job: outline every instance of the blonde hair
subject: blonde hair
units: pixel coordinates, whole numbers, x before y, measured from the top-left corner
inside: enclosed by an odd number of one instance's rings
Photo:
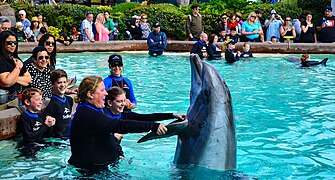
[[[75,98],[75,102],[79,103],[80,101],[87,102],[88,99],[87,94],[89,92],[94,93],[96,90],[100,82],[103,82],[103,79],[101,77],[92,75],[93,76],[88,76],[83,79],[78,88],[78,93],[76,97]]]
[[[95,24],[96,24],[100,22],[103,24],[105,23],[105,19],[103,13],[99,13],[96,18],[96,20]],[[102,17],[102,21],[98,20]]]
[[[247,21],[250,25],[250,23],[257,24],[259,20],[255,12],[251,12],[248,16]],[[256,17],[254,22],[251,22],[250,20],[251,16],[255,16]]]

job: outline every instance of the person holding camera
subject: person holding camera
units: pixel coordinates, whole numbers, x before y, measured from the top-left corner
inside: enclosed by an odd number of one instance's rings
[[[295,28],[293,25],[292,18],[289,16],[288,15],[285,19],[284,23],[283,24],[280,28],[280,33],[281,37],[280,42],[284,42],[286,40],[294,39],[296,37],[296,33]]]
[[[265,25],[267,29],[266,36],[266,41],[270,41],[272,36],[275,36],[277,39],[278,41],[280,38],[280,28],[284,21],[281,17],[281,16],[277,14],[275,10],[271,10],[270,15],[270,19],[269,19],[265,21]]]

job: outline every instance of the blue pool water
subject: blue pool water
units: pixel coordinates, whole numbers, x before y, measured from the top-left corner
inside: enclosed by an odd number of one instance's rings
[[[214,61],[210,62],[223,76],[232,94],[237,136],[237,177],[245,177],[263,179],[335,179],[335,55],[312,55],[312,59],[321,59],[325,57],[329,57],[328,67],[315,67],[308,69],[303,69],[281,59],[284,55],[256,55],[257,58],[229,65],[221,61]],[[159,112],[167,112],[186,113],[189,103],[190,75],[190,68],[187,54],[168,54],[160,58],[154,58],[142,53],[122,53],[124,60],[124,75],[132,80],[138,102],[136,112],[144,113]],[[177,168],[172,164],[177,138],[173,137],[151,141],[140,144],[135,143],[143,134],[127,134],[122,143],[126,158],[108,174],[98,175],[98,179],[114,177],[118,179],[229,179],[229,174],[197,167]],[[0,179],[19,178],[26,179],[41,178],[54,178],[71,179],[81,175],[66,162],[70,156],[69,142],[61,142],[65,145],[46,148],[37,154],[39,160],[35,161],[16,157],[19,153],[15,148],[20,137],[14,139],[0,141]],[[71,77],[76,76],[80,80],[85,76],[94,74],[106,77],[108,73],[107,59],[110,53],[82,53],[78,54],[58,54],[57,68],[64,68]],[[22,55],[23,60],[28,55]],[[165,125],[171,121],[164,121]]]

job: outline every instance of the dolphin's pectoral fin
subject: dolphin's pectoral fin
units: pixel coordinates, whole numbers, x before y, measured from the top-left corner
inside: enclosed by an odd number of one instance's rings
[[[166,127],[168,130],[166,134],[162,135],[157,135],[156,132],[151,132],[144,136],[136,142],[139,143],[144,142],[149,140],[168,137],[175,135],[178,135],[184,131],[184,130],[188,125],[188,120],[180,121],[182,120],[176,120],[167,125]]]

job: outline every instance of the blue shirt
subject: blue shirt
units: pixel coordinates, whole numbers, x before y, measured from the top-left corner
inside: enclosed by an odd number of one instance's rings
[[[259,31],[260,27],[260,23],[258,23],[250,24],[246,21],[242,23],[242,30],[245,30],[247,32],[253,32],[254,30]],[[251,35],[246,35],[247,38],[252,39],[257,39],[259,36],[259,34],[249,34]]]
[[[280,28],[282,24],[282,22],[281,21],[276,19],[277,20],[273,20],[270,24],[267,29],[266,37],[266,41],[271,41],[271,37],[274,36],[277,38],[277,42],[280,38]],[[265,23],[266,24],[269,20],[266,20]]]
[[[85,29],[88,29],[89,35],[91,39],[94,39],[94,36],[92,28],[92,22],[89,22],[86,18],[81,24],[81,32],[83,39],[83,41],[89,41],[89,39],[86,34],[85,31]]]
[[[133,87],[131,81],[127,78],[122,76],[118,77],[111,75],[110,75],[104,79],[105,90],[108,91],[109,88],[113,87],[113,80],[115,84],[121,88],[126,91],[126,98],[130,100],[130,102],[136,104],[136,99],[134,93]],[[123,83],[124,82],[126,83]]]

